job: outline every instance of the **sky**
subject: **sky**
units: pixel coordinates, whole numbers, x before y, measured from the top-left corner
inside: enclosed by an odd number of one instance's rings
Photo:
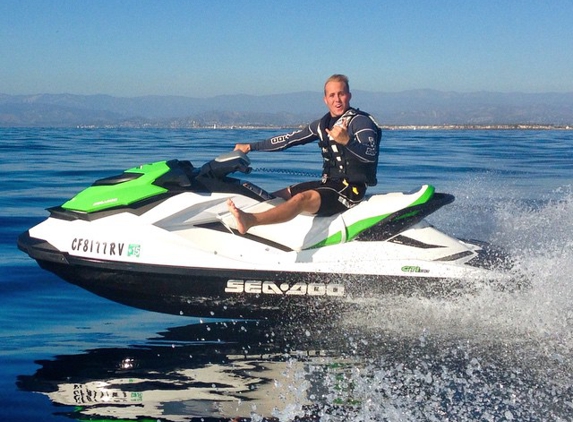
[[[0,5],[0,94],[25,95],[45,93],[104,94],[122,97],[153,95],[177,95],[203,98],[232,94],[263,95],[322,90],[324,80],[334,72],[349,75],[352,90],[395,92],[416,89],[429,89],[460,92],[490,91],[497,92],[573,92],[573,0],[376,0],[372,1],[260,0],[1,0]]]

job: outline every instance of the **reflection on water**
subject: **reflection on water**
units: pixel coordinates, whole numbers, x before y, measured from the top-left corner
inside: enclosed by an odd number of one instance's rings
[[[20,376],[17,383],[21,389],[40,392],[47,395],[53,403],[70,407],[67,411],[57,410],[71,417],[126,418],[153,418],[159,420],[181,421],[196,418],[250,418],[259,416],[279,418],[282,411],[293,417],[312,405],[305,388],[305,367],[314,364],[324,365],[329,352],[291,345],[288,336],[296,333],[276,332],[270,327],[252,323],[227,322],[191,325],[169,329],[143,346],[137,347],[95,349],[82,354],[59,356],[53,360],[40,361],[41,368],[32,376]]]
[[[500,339],[477,343],[433,337],[428,334],[400,339],[396,334],[386,335],[378,330],[325,327],[281,327],[252,323],[226,321],[171,328],[139,346],[94,349],[78,355],[64,355],[38,362],[41,366],[34,375],[23,375],[18,378],[19,389],[44,393],[57,406],[55,413],[75,418],[144,419],[167,421],[213,420],[269,421],[318,420],[559,420],[570,416],[573,390],[567,379],[571,363],[557,357],[548,362],[525,340],[519,342]]]

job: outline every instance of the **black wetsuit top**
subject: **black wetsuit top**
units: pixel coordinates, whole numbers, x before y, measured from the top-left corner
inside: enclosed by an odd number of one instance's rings
[[[280,151],[298,145],[306,144],[314,141],[318,141],[323,157],[323,181],[329,179],[342,179],[352,183],[363,183],[372,186],[377,184],[376,175],[379,153],[379,145],[381,137],[381,130],[372,117],[368,114],[356,109],[350,108],[341,116],[333,118],[329,113],[300,130],[284,135],[276,136],[265,140],[250,144],[251,151]],[[350,139],[347,145],[342,145],[330,140],[326,131],[344,120],[348,120],[347,128]]]

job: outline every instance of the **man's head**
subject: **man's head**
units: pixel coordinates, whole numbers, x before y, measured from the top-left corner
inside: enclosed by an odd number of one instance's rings
[[[351,95],[349,87],[349,83],[348,79],[345,75],[335,74],[328,78],[324,86],[324,101],[332,117],[336,117],[342,115],[350,106]]]

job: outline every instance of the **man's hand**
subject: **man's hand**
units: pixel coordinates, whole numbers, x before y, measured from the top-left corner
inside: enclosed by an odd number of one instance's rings
[[[336,125],[330,130],[326,129],[327,133],[332,140],[339,144],[344,145],[348,144],[350,138],[347,131],[348,121],[347,119],[343,119],[340,125]]]
[[[239,150],[240,151],[246,154],[251,151],[250,144],[236,144],[234,148],[235,151]]]

